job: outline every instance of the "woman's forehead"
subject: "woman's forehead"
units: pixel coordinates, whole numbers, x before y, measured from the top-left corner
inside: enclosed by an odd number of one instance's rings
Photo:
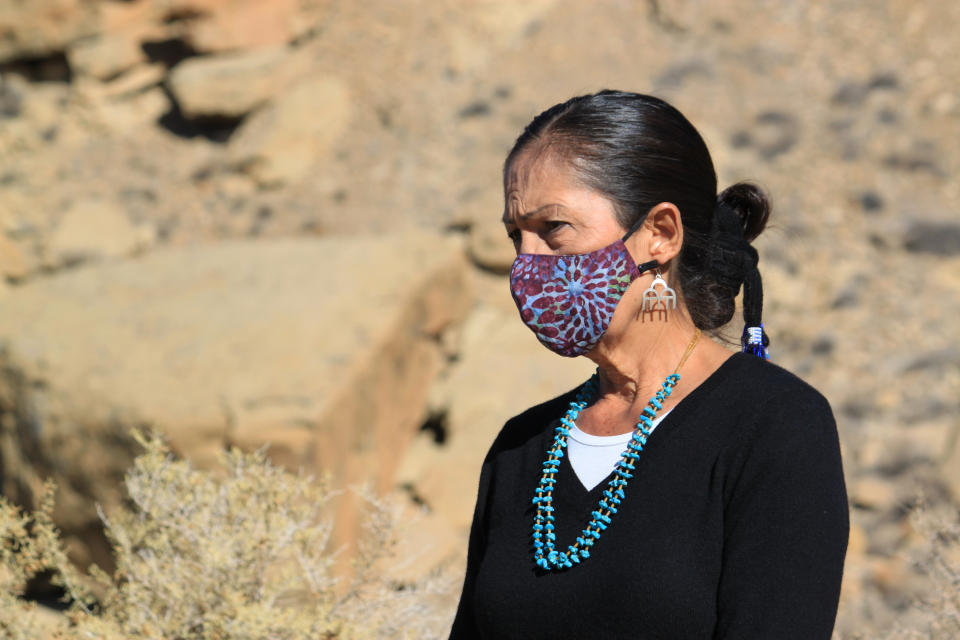
[[[509,172],[505,186],[505,216],[521,218],[525,218],[548,214],[554,209],[568,207],[578,200],[577,192],[583,188],[560,167],[538,162],[531,164],[519,164]]]
[[[577,218],[598,216],[615,218],[615,209],[612,202],[602,194],[584,185],[569,164],[554,153],[542,154],[531,154],[521,153],[511,163],[505,175],[505,203],[504,220],[519,220],[560,214]]]
[[[554,152],[545,152],[525,151],[516,157],[511,163],[505,175],[504,191],[507,200],[520,198],[529,205],[540,206],[548,200],[555,199],[586,188],[582,183],[569,163]],[[543,200],[538,204],[534,205],[537,200]]]
[[[536,148],[529,148],[517,155],[511,162],[505,175],[505,188],[528,188],[545,182],[549,182],[570,173],[567,163],[558,158],[556,153]]]

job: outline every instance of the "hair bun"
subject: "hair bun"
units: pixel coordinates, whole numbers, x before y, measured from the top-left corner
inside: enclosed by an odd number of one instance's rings
[[[740,219],[744,239],[748,242],[752,242],[765,228],[770,214],[770,202],[765,192],[755,184],[747,182],[739,182],[723,190],[717,197],[717,205],[727,207],[735,211]]]

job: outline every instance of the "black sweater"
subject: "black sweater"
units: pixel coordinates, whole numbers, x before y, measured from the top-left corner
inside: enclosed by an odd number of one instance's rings
[[[530,409],[507,422],[484,460],[469,545],[467,574],[451,638],[652,639],[829,639],[835,618],[848,533],[848,509],[836,428],[829,405],[817,391],[787,371],[755,357],[737,353],[672,409],[649,438],[613,522],[591,549],[591,557],[565,571],[542,571],[533,562],[531,535],[534,510],[531,500],[558,419],[565,413],[574,391]],[[606,486],[606,480],[588,492],[563,457],[554,494],[558,550],[575,542]]]

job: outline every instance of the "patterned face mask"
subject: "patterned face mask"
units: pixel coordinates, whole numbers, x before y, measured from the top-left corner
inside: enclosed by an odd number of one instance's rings
[[[607,330],[619,300],[632,282],[642,273],[659,265],[655,260],[637,266],[623,242],[630,234],[624,238],[590,253],[573,255],[519,254],[513,264],[510,276],[511,292],[524,323],[532,330],[543,345],[562,356],[573,357],[587,353],[595,347]]]

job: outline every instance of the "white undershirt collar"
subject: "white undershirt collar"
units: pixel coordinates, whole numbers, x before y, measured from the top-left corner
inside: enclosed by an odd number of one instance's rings
[[[585,488],[590,491],[609,475],[620,461],[622,454],[633,435],[633,431],[610,436],[600,436],[587,434],[574,425],[569,432],[567,452],[571,466]],[[653,420],[651,431],[670,413],[671,409],[664,412]]]

